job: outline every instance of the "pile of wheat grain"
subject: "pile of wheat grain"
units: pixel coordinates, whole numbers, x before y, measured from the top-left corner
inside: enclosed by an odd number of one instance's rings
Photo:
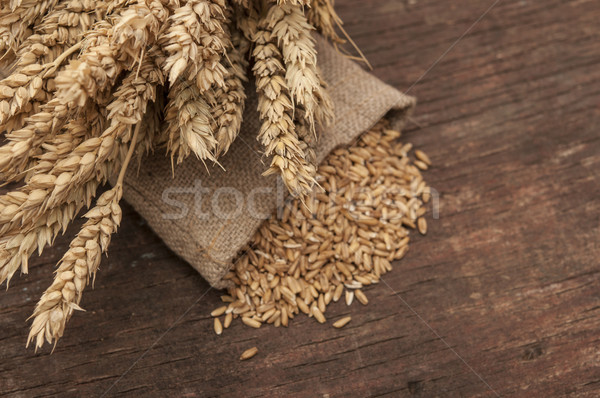
[[[321,323],[326,323],[326,307],[344,297],[347,306],[356,300],[365,305],[369,302],[362,287],[377,283],[381,276],[392,269],[391,262],[402,258],[408,250],[409,229],[417,228],[422,235],[427,233],[424,204],[430,201],[431,193],[420,172],[431,164],[427,155],[421,151],[415,151],[416,160],[408,158],[412,144],[397,142],[400,132],[388,129],[383,121],[362,136],[354,146],[333,151],[318,168],[317,181],[322,189],[304,201],[296,199],[286,204],[280,217],[273,217],[265,222],[236,262],[235,266],[226,277],[232,284],[222,299],[226,304],[213,311],[215,333],[220,334],[238,316],[244,324],[256,328],[265,323],[277,326],[288,326],[289,321],[301,312]],[[333,323],[333,327],[342,327],[351,320],[348,316]]]
[[[80,303],[83,290],[95,273],[121,218],[120,202],[124,172],[131,160],[163,145],[177,164],[192,153],[201,160],[217,162],[220,155],[226,153],[238,135],[245,101],[244,82],[253,74],[262,124],[257,136],[271,162],[264,174],[279,173],[292,194],[298,196],[311,193],[316,169],[314,154],[317,126],[332,119],[332,107],[319,71],[312,30],[316,29],[336,43],[342,41],[335,31],[340,22],[328,0],[12,0],[0,2],[0,68],[6,77],[0,80],[0,128],[5,135],[0,150],[0,179],[20,185],[16,190],[0,195],[0,283],[8,281],[18,269],[27,274],[29,257],[52,243],[58,233],[63,232],[82,208],[91,208],[85,216],[87,220],[59,264],[53,284],[43,295],[36,308],[28,343],[34,341],[37,347],[62,337],[66,323]],[[96,198],[96,189],[113,175],[119,175],[115,186]]]

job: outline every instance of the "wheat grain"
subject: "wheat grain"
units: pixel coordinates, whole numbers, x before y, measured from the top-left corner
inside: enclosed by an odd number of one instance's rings
[[[223,324],[224,328],[228,328],[230,325],[233,319],[233,314],[231,313],[227,313],[225,316],[225,318]]]
[[[345,301],[347,306],[349,306],[352,304],[354,297],[354,292],[350,290],[347,290],[345,293]]]
[[[416,158],[424,163],[428,166],[431,166],[431,161],[427,154],[422,151],[417,149],[417,150],[414,151]]]
[[[345,317],[344,317],[333,323],[332,326],[336,328],[341,328],[343,327],[351,321],[351,317],[349,316]]]
[[[427,232],[427,223],[425,219],[421,217],[420,219],[419,217],[417,224],[419,232],[423,235],[425,235]]]
[[[261,327],[261,323],[258,321],[252,318],[246,317],[242,317],[242,322],[248,326],[255,328],[259,328]]]
[[[326,321],[326,319],[318,305],[314,304],[313,305],[310,311],[311,313],[319,323],[325,323]]]
[[[211,316],[216,317],[218,317],[224,314],[227,308],[227,306],[222,306],[218,308],[211,312]]]
[[[426,170],[428,169],[428,165],[426,163],[419,160],[416,160],[414,163],[418,168],[422,170]]]
[[[366,296],[360,289],[356,289],[354,292],[355,296],[360,303],[364,305],[366,305],[368,304],[368,300]]]
[[[314,317],[320,323],[326,322],[325,314],[328,304],[339,301],[345,291],[345,303],[351,305],[355,297],[363,306],[369,303],[362,289],[379,281],[381,276],[392,269],[390,261],[402,258],[408,249],[408,227],[416,227],[411,215],[421,218],[426,213],[420,196],[429,191],[417,169],[407,156],[412,146],[394,141],[401,135],[382,123],[362,136],[354,146],[334,150],[320,167],[316,178],[324,191],[306,198],[303,204],[298,198],[286,203],[281,219],[273,218],[263,223],[247,250],[237,262],[235,268],[224,278],[233,283],[223,301],[228,303],[227,311],[241,316],[244,323],[251,325],[261,322],[286,327],[294,316],[301,313]],[[303,138],[307,131],[300,130]]]
[[[257,347],[253,347],[251,348],[246,350],[241,354],[240,359],[241,360],[246,360],[251,358],[255,356],[258,352],[258,351]]]
[[[223,326],[220,321],[218,317],[215,317],[214,320],[214,330],[217,335],[221,335],[223,331]]]

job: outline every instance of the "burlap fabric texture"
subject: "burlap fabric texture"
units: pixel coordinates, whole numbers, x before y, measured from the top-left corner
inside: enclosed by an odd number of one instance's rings
[[[286,191],[276,176],[262,177],[270,161],[262,156],[262,149],[256,137],[260,124],[254,87],[250,84],[247,88],[248,98],[240,134],[227,154],[219,160],[222,168],[216,165],[205,165],[192,155],[183,163],[175,167],[173,175],[170,159],[161,151],[145,159],[141,168],[131,167],[125,179],[124,197],[147,221],[150,226],[174,252],[187,261],[214,287],[224,287],[222,277],[226,274],[239,251],[251,238],[266,217],[273,214]],[[316,37],[319,63],[335,107],[335,123],[321,131],[316,157],[320,163],[329,152],[338,146],[348,144],[371,127],[389,112],[393,122],[400,126],[415,104],[415,100],[384,83],[335,50],[322,37]]]

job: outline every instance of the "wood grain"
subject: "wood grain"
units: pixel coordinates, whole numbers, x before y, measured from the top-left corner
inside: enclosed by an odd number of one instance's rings
[[[69,244],[68,236],[58,238],[55,247],[33,260],[29,275],[14,279],[0,298],[0,392],[10,396],[103,396],[121,395],[130,396],[416,396],[598,396],[600,392],[600,245],[600,28],[600,2],[592,0],[501,1],[437,63],[438,58],[486,11],[493,1],[393,0],[338,0],[336,4],[349,32],[373,65],[376,76],[403,90],[409,89],[420,101],[406,137],[430,155],[435,165],[425,176],[440,194],[439,220],[430,219],[427,237],[414,236],[409,254],[380,285],[368,289],[369,307],[334,305],[326,312],[330,322],[351,313],[353,322],[339,330],[298,316],[287,330],[271,328],[251,329],[236,322],[221,336],[214,335],[209,312],[219,304],[219,297],[192,269],[172,254],[127,205],[123,225],[111,246],[110,257],[104,259],[93,290],[86,291],[82,305],[88,311],[74,316],[53,355],[24,350],[29,316],[38,297],[51,281],[52,267]],[[255,345],[260,352],[249,361],[239,362],[239,354]]]

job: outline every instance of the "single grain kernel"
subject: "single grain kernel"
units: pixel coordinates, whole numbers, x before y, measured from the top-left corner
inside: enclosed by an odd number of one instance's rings
[[[217,335],[221,335],[223,331],[223,327],[219,319],[220,318],[215,317],[214,320],[214,330]]]
[[[224,314],[227,309],[227,306],[222,306],[216,309],[211,312],[211,316],[216,317],[218,317]]]
[[[368,300],[365,294],[359,289],[358,289],[354,291],[354,292],[357,299],[361,304],[366,305],[368,304]]]
[[[249,349],[248,349],[241,354],[240,359],[241,360],[247,360],[255,356],[258,352],[258,351],[257,347],[253,347]]]
[[[349,316],[342,318],[337,321],[333,323],[333,327],[337,328],[341,328],[343,327],[351,321],[351,317]]]

